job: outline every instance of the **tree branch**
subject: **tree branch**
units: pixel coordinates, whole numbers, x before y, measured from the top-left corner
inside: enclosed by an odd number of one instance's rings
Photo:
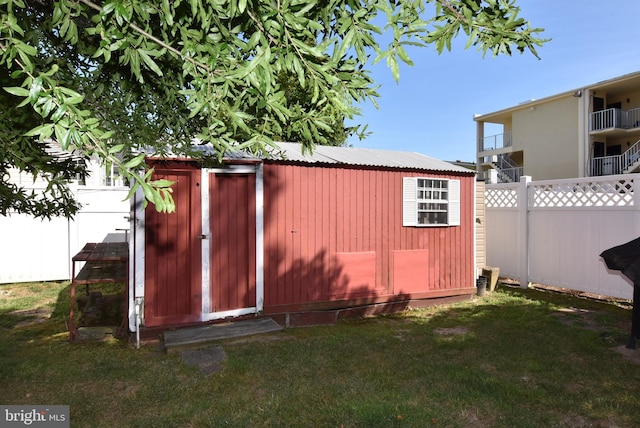
[[[458,12],[458,10],[453,7],[449,1],[445,0],[436,0],[454,14],[457,18],[459,20],[465,24],[468,24],[467,20],[465,19],[463,15]]]
[[[134,23],[128,22],[129,27],[139,34],[152,41],[156,43],[162,47],[177,55],[184,60],[191,62],[195,66],[199,67],[203,69],[208,73],[211,73],[211,69],[207,65],[197,61],[190,57],[185,56],[182,52],[148,32],[143,29]],[[103,8],[89,0],[79,0],[80,2],[97,11],[101,13]]]

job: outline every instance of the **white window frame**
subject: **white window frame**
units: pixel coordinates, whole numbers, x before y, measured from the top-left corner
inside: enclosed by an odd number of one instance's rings
[[[460,180],[429,177],[403,177],[403,226],[420,227],[429,227],[460,226]],[[444,204],[447,208],[447,223],[432,223],[422,224],[418,222],[419,216],[419,202]],[[418,198],[419,195],[418,180],[431,180],[447,182],[447,199],[428,199]]]

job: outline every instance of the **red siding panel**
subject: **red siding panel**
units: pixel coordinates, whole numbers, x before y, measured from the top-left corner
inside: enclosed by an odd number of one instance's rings
[[[374,251],[368,252],[359,252],[337,253],[335,257],[336,274],[331,284],[330,298],[348,298],[367,297],[376,294],[375,279],[375,275],[376,255]]]
[[[200,170],[187,164],[171,165],[157,166],[154,175],[154,179],[167,179],[175,182],[173,196],[176,203],[176,212],[172,214],[158,213],[153,205],[149,205],[145,211],[146,232],[145,237],[145,314],[146,324],[150,326],[199,321],[201,310],[201,247],[198,238],[201,228],[200,189],[198,185]]]
[[[429,250],[396,250],[392,252],[393,262],[393,280],[394,294],[399,295],[404,295],[414,293],[423,292],[429,289],[428,272],[429,274],[429,265],[424,261],[428,260]]]
[[[341,299],[353,294],[352,290],[359,289],[358,296],[381,297],[401,293],[420,294],[473,287],[474,274],[473,253],[473,177],[388,170],[281,165],[268,163],[264,165],[265,189],[265,309],[270,306],[303,304]],[[461,225],[456,227],[402,227],[402,178],[406,176],[428,176],[438,178],[452,178],[461,180]],[[411,253],[409,260],[400,256],[401,252]],[[416,268],[408,269],[407,264],[415,264]],[[358,283],[367,285],[358,288]]]

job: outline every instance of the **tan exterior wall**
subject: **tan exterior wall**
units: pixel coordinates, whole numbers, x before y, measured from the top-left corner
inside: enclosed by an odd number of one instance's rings
[[[612,96],[607,96],[605,99],[605,105],[613,104],[620,101],[622,110],[629,110],[634,109],[640,107],[640,89],[639,91],[629,92],[625,92],[624,94]],[[596,91],[595,97],[599,96]]]
[[[532,176],[535,180],[558,179],[575,177],[579,175],[579,98],[568,96],[542,104],[536,105],[514,112],[512,117],[513,133],[513,151],[524,150],[524,174]]]
[[[637,135],[626,135],[626,136],[615,138],[611,137],[607,138],[594,138],[594,141],[602,141],[606,142],[607,147],[615,146],[620,145],[623,153],[627,150],[634,144],[639,141]]]

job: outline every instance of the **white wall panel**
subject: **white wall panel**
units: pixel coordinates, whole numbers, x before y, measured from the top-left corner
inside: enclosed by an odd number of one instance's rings
[[[607,177],[537,182],[531,182],[528,186],[521,186],[518,191],[536,192],[536,197],[528,197],[529,203],[527,207],[522,206],[505,208],[488,205],[486,209],[487,241],[487,264],[500,268],[501,275],[512,278],[522,278],[521,272],[524,268],[529,282],[555,286],[624,299],[631,299],[633,294],[633,284],[617,271],[609,271],[599,255],[604,250],[627,242],[640,236],[640,208],[637,195],[630,196],[629,189],[620,192],[618,184],[622,176]],[[508,189],[499,185],[486,185],[487,190],[493,191],[492,198],[496,200],[495,191],[513,192],[513,187]],[[633,182],[633,192],[640,191],[636,186],[640,175],[624,175],[624,183]],[[519,222],[527,218],[526,228],[521,230]],[[523,254],[528,254],[527,265],[523,267]],[[611,192],[603,190],[611,187]],[[527,216],[522,213],[526,208]]]
[[[519,251],[523,244],[520,240],[518,232],[519,228],[519,221],[518,211],[513,209],[487,209],[485,213],[486,229],[486,261],[488,266],[500,267],[502,276],[513,278],[518,278],[520,270]]]
[[[103,242],[124,241],[125,233],[116,229],[128,229],[129,202],[124,200],[128,192],[126,188],[86,188],[82,187],[77,190],[77,197],[83,206],[80,212],[71,220],[56,217],[51,220],[39,220],[27,215],[15,214],[0,219],[0,283],[43,281],[56,280],[68,280],[71,276],[71,259],[87,242]]]

